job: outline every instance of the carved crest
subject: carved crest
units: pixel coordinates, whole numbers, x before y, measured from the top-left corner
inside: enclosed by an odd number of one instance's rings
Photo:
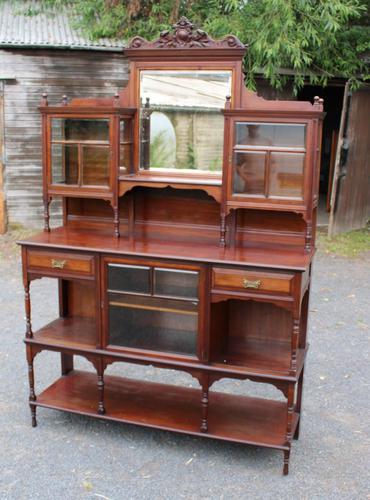
[[[159,38],[154,41],[148,41],[143,38],[138,36],[132,39],[128,49],[161,49],[204,48],[238,48],[245,49],[245,45],[234,35],[229,35],[221,40],[215,40],[208,36],[206,32],[200,29],[195,28],[194,24],[190,22],[184,15],[177,23],[173,25],[173,33],[169,30],[161,32]]]

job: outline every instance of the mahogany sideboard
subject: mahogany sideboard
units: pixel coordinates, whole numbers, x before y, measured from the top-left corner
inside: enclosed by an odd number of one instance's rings
[[[28,363],[32,425],[36,427],[36,410],[38,406],[195,435],[274,448],[284,451],[284,474],[288,474],[292,439],[299,439],[310,283],[316,224],[323,101],[316,97],[314,102],[266,101],[244,87],[242,65],[245,47],[234,35],[215,41],[183,17],[179,22],[151,43],[137,36],[125,52],[130,61],[129,85],[110,99],[75,99],[50,106],[44,93],[42,101],[44,232],[21,242],[26,315],[26,350]],[[105,375],[106,366],[119,361],[184,371],[198,380],[200,389],[168,385]],[[59,285],[59,317],[37,331],[32,331],[30,282],[44,277],[55,278]],[[210,389],[215,382],[223,378],[250,380],[275,386],[284,395],[284,401],[220,393]],[[55,351],[61,354],[61,377],[39,394],[35,394],[33,361],[42,350]],[[50,229],[49,205],[56,196],[63,199],[63,227]],[[76,354],[90,360],[94,371],[75,371],[73,360]]]

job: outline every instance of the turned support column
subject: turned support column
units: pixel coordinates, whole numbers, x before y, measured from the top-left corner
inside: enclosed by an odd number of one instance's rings
[[[50,232],[50,215],[49,211],[50,199],[45,198],[43,202],[44,210],[44,215],[43,213],[44,219],[44,231],[46,232]]]
[[[98,411],[97,409],[98,414],[103,415],[105,414],[104,397],[104,366],[102,362],[99,362],[99,366],[97,368],[98,384],[97,382],[98,390]]]
[[[302,371],[299,378],[297,392],[296,411],[299,415],[299,418],[297,426],[293,437],[294,439],[298,440],[299,436],[301,419],[302,400],[303,390],[304,368]]]
[[[28,345],[26,349],[27,349],[28,374],[29,384],[29,404],[31,413],[31,417],[32,427],[37,427],[36,412],[36,406],[32,403],[36,401],[35,387],[34,378],[34,371],[33,364],[34,358],[32,350],[32,347]]]
[[[284,463],[283,474],[286,475],[289,473],[289,467],[290,451],[291,443],[293,436],[293,427],[294,407],[295,383],[290,383],[288,387],[287,400],[287,410],[286,433],[286,442],[290,449],[284,451]]]
[[[291,340],[291,361],[290,370],[294,372],[297,370],[297,354],[298,346],[300,331],[300,319],[298,318],[294,318],[293,321],[293,328]]]
[[[25,309],[26,331],[26,338],[32,338],[33,336],[31,322],[31,310],[30,289],[30,281],[26,280],[24,282],[24,287]]]
[[[226,245],[226,215],[225,213],[221,213],[220,220],[220,246],[225,247]]]
[[[306,223],[305,245],[305,250],[307,253],[311,252],[312,248],[312,221],[310,220],[309,219]]]
[[[205,433],[208,432],[208,417],[209,395],[209,377],[208,375],[204,375],[202,379],[202,395],[201,399],[202,411],[202,418],[200,431]]]
[[[119,210],[118,206],[113,206],[114,222],[114,236],[117,238],[121,237],[120,236],[120,225],[119,214]]]

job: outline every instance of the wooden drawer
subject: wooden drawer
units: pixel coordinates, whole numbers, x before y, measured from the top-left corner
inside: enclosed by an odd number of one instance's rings
[[[70,253],[69,252],[49,251],[37,250],[29,249],[27,253],[27,270],[41,270],[47,273],[61,275],[61,276],[70,274],[84,276],[93,276],[95,271],[94,267],[94,257],[90,255]]]
[[[245,269],[213,268],[212,277],[212,288],[219,290],[228,290],[240,292],[261,292],[277,294],[292,294],[292,283],[294,278],[294,274],[285,273],[263,272]]]

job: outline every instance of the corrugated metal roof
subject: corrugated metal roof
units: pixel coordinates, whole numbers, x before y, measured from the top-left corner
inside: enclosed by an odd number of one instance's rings
[[[126,45],[125,41],[114,40],[103,38],[98,40],[92,41],[88,39],[77,30],[71,26],[71,19],[66,12],[60,12],[53,15],[44,13],[30,16],[24,14],[28,7],[36,9],[40,3],[36,0],[31,0],[20,3],[9,0],[4,2],[0,1],[0,47],[39,48],[64,48],[86,50],[94,50],[121,51]]]

